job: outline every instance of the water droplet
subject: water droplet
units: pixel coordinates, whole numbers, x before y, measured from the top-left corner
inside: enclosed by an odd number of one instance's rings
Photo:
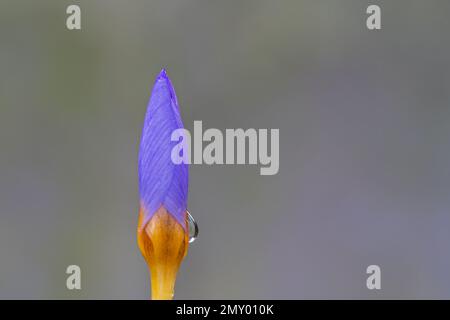
[[[187,211],[187,215],[189,236],[189,243],[193,243],[196,239],[198,236],[199,229],[197,224],[195,220],[192,216],[189,211]]]

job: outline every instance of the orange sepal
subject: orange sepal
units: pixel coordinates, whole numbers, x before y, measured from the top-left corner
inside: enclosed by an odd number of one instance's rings
[[[178,221],[162,206],[157,210],[148,223],[144,226],[141,225],[144,218],[144,210],[141,205],[139,217],[137,232],[138,245],[148,265],[151,277],[152,299],[157,300],[166,300],[173,299],[174,289],[177,273],[183,259],[187,254],[189,241],[187,232],[188,226],[182,227]]]

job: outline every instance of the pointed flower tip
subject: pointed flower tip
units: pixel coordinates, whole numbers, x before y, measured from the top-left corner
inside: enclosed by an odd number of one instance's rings
[[[178,108],[178,100],[176,96],[175,90],[169,77],[167,73],[165,68],[163,68],[157,76],[154,88],[158,88],[158,90],[166,90],[170,96],[171,100],[174,102],[176,108]],[[157,86],[157,85],[159,81],[161,81],[159,86]]]
[[[162,69],[159,74],[157,78],[159,81],[159,79],[163,79],[168,80],[168,78],[167,73],[165,68],[162,68]]]

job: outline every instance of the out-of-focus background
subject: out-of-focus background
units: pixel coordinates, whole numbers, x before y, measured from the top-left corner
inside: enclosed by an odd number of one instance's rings
[[[0,298],[149,298],[149,278],[146,265],[137,247],[135,234],[138,213],[137,162],[138,143],[146,106],[154,79],[162,67],[166,67],[177,91],[185,126],[192,131],[194,120],[202,120],[204,128],[280,128],[280,172],[274,176],[259,176],[259,166],[190,166],[189,208],[200,225],[200,237],[190,248],[177,280],[176,299],[216,298],[249,299],[268,298],[450,298],[450,89],[450,2],[413,0],[393,1],[330,0],[288,1],[170,1],[118,0],[64,1],[0,0]],[[66,290],[66,266],[77,263],[82,269],[82,291]],[[66,7],[71,4],[81,5],[82,31],[66,30]],[[366,30],[367,5],[379,4],[382,11],[382,31]],[[366,266],[373,264],[381,266],[381,291],[366,289]]]

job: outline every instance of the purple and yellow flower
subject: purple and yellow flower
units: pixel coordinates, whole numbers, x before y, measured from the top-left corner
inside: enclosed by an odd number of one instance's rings
[[[187,207],[188,181],[188,165],[184,163],[174,164],[171,158],[172,149],[179,142],[171,140],[172,131],[183,127],[176,95],[170,80],[163,68],[156,79],[148,105],[143,127],[138,160],[140,204],[139,219],[137,233],[139,247],[150,269],[153,299],[172,299],[177,272],[182,260],[187,255],[188,242]]]

